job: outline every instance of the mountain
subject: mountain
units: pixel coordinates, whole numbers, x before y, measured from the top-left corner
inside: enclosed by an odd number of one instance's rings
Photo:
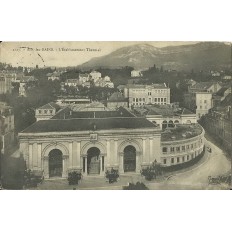
[[[146,69],[153,66],[154,64],[158,67],[162,66],[166,69],[183,70],[205,70],[226,68],[230,66],[231,58],[231,50],[230,45],[220,42],[201,42],[189,45],[173,46],[158,48],[148,44],[139,44],[121,48],[107,55],[101,57],[93,58],[87,62],[77,67],[84,68],[97,68],[101,67],[106,68],[115,68],[129,66],[133,67],[136,69]]]

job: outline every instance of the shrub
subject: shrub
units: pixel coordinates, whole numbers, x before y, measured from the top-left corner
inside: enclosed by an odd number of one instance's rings
[[[108,179],[109,183],[113,183],[117,181],[119,177],[118,170],[112,168],[110,171],[108,169],[105,173],[105,177]]]
[[[143,183],[141,182],[137,182],[136,184],[133,183],[129,183],[128,186],[124,186],[123,189],[124,190],[149,190],[147,186]]]
[[[79,181],[80,179],[81,181],[82,175],[80,172],[76,171],[71,171],[73,172],[69,172],[68,175],[68,179],[69,185],[77,185]]]

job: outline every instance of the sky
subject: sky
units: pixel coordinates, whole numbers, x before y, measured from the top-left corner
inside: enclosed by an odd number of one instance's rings
[[[40,67],[45,67],[49,66],[56,67],[61,67],[74,66],[79,65],[95,57],[99,57],[110,53],[122,47],[130,46],[131,45],[144,43],[152,45],[156,47],[175,46],[180,45],[193,44],[197,42],[194,42],[152,42],[145,42],[141,41],[135,42],[128,41],[118,42],[101,42],[96,42],[4,42],[0,44],[0,62],[5,62],[10,64],[14,66],[35,67],[37,65]]]

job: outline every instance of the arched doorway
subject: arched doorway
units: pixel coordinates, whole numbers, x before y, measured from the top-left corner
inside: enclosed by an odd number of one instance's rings
[[[124,148],[124,172],[135,172],[136,170],[136,150],[134,146],[130,145],[129,145]]]
[[[100,151],[97,147],[93,147],[89,149],[88,148],[87,155],[87,173],[90,174],[100,174]]]
[[[166,129],[168,124],[169,123],[165,120],[166,121],[163,121],[162,125],[162,129]]]
[[[48,157],[49,155],[49,177],[62,177],[63,165],[62,152],[58,149],[54,149],[50,151]]]

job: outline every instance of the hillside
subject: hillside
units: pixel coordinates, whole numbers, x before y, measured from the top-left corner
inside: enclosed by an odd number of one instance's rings
[[[231,51],[230,46],[224,43],[216,42],[200,42],[200,43],[189,45],[175,46],[171,46],[160,48],[158,48],[148,44],[139,44],[121,48],[107,55],[100,57],[91,59],[91,60],[77,67],[84,68],[97,68],[101,67],[108,68],[115,68],[129,66],[133,67],[136,69],[145,69],[154,65],[158,66],[162,66],[166,69],[183,70],[201,70],[220,69],[229,67],[230,63]]]

